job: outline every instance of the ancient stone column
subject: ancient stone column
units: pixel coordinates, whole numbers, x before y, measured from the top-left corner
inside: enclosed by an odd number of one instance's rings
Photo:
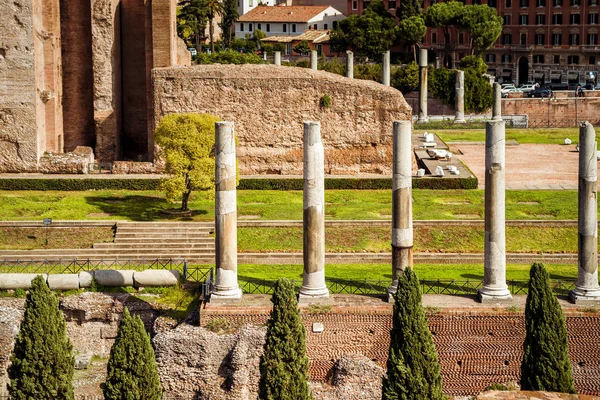
[[[349,51],[346,51],[347,58],[346,59],[346,77],[352,79],[353,79],[354,73],[353,75],[354,63],[353,52],[348,50]]]
[[[392,285],[387,289],[390,300],[397,289],[398,279],[405,269],[413,266],[413,237],[412,214],[412,144],[411,135],[412,125],[411,121],[395,121],[393,127],[393,162],[392,227]]]
[[[427,58],[427,49],[421,49],[419,55],[419,111],[417,123],[423,123],[428,122],[427,101],[427,73],[428,75],[427,66],[428,63]]]
[[[310,68],[313,70],[318,70],[318,64],[317,51],[315,50],[311,50],[310,61]]]
[[[382,65],[382,84],[386,86],[390,86],[390,51],[388,51],[383,54]]]
[[[324,222],[325,218],[324,209],[325,202],[324,197],[324,150],[321,138],[319,122],[304,121],[304,157],[303,220],[303,255],[304,261],[303,284],[300,290],[300,298],[321,298],[330,296],[325,282],[325,227]]]
[[[479,296],[482,302],[489,302],[512,298],[506,282],[505,216],[505,121],[488,121],[486,125],[485,181],[485,228],[484,251],[484,279],[483,286],[479,291]]]
[[[493,95],[492,116],[492,120],[502,120],[501,105],[502,100],[501,97],[501,85],[497,82],[493,84]]]
[[[456,94],[456,101],[455,103],[456,107],[455,118],[454,123],[465,123],[464,114],[464,94],[465,90],[464,85],[464,71],[458,70],[456,74],[456,84],[455,88]]]
[[[216,130],[215,143],[215,159],[216,163],[215,188],[216,192],[215,207],[216,265],[216,281],[212,297],[218,299],[240,299],[243,293],[239,287],[237,277],[237,220],[236,197],[236,154],[233,122],[218,122],[214,125]]]
[[[274,54],[274,65],[279,66],[281,65],[281,52],[279,51],[275,51]]]
[[[598,282],[598,245],[597,196],[597,172],[598,172],[596,155],[597,147],[595,130],[589,122],[582,122],[580,126],[579,143],[579,173],[578,196],[578,278],[574,289],[570,294],[571,300],[576,303],[591,301],[596,302],[600,301],[600,288]]]

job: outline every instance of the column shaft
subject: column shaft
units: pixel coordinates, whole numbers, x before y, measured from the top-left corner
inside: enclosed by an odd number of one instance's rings
[[[455,106],[456,106],[454,123],[465,123],[464,114],[464,94],[465,90],[464,85],[464,71],[458,70],[456,74],[456,88],[455,86],[456,94],[456,101]]]
[[[279,51],[275,51],[274,54],[274,65],[279,66],[281,65],[281,52]]]
[[[600,301],[600,288],[598,282],[598,232],[597,209],[597,172],[598,172],[596,155],[597,147],[595,130],[592,125],[584,121],[580,126],[579,145],[579,173],[578,196],[578,277],[575,288],[571,293],[571,298],[574,302],[595,301]]]
[[[484,280],[483,287],[479,291],[479,295],[482,302],[492,301],[502,299],[510,299],[511,295],[506,282],[505,215],[505,121],[488,121],[486,127],[485,179],[485,231],[484,254]]]
[[[423,123],[428,122],[427,97],[428,93],[427,87],[428,75],[427,66],[428,62],[427,57],[427,49],[421,49],[419,55],[419,106],[418,123]]]
[[[346,53],[347,54],[346,63],[346,77],[352,79],[353,79],[354,75],[353,73],[354,67],[354,57],[353,52],[348,50]]]
[[[386,86],[390,86],[390,65],[391,59],[390,61],[391,54],[390,56],[390,51],[388,51],[383,54],[382,61],[382,84]]]
[[[324,208],[325,204],[324,193],[324,149],[321,139],[320,126],[319,122],[304,121],[304,178],[303,201],[303,257],[304,261],[303,284],[300,291],[300,297],[328,297],[329,293],[325,283],[325,223]]]
[[[215,189],[216,193],[215,206],[216,280],[212,297],[227,299],[239,299],[242,295],[237,278],[237,220],[236,197],[236,161],[234,127],[233,122],[216,122],[215,127],[216,132],[215,139],[215,160],[216,164],[215,179]]]
[[[395,121],[393,127],[393,160],[392,227],[392,283],[388,290],[389,297],[397,291],[398,279],[405,269],[413,267],[413,234],[412,211],[412,143],[411,137],[412,129],[412,121]]]
[[[501,105],[502,101],[501,94],[501,85],[497,82],[493,84],[493,97],[492,116],[492,120],[502,120]]]
[[[311,50],[310,59],[310,68],[313,70],[318,70],[318,64],[317,51],[315,50]]]

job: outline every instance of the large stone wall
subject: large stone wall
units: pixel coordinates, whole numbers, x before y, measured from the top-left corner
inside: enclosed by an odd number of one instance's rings
[[[520,115],[527,114],[530,122],[530,126],[537,127],[543,127],[547,126],[549,121],[549,127],[576,126],[576,121],[580,122],[586,120],[595,125],[600,124],[600,97],[583,97],[581,98],[557,96],[551,101],[539,99],[510,98],[502,100],[502,115]],[[561,96],[565,93],[559,93]]]
[[[326,174],[391,173],[392,157],[391,139],[393,121],[411,119],[411,109],[400,92],[371,81],[353,80],[323,71],[268,65],[204,65],[187,68],[159,68],[153,70],[154,110],[155,124],[166,114],[191,112],[210,113],[234,122],[236,134],[239,139],[238,153],[240,174],[301,174],[303,167],[303,120],[320,120],[325,152]],[[331,96],[331,108],[320,107],[320,98],[325,95]]]

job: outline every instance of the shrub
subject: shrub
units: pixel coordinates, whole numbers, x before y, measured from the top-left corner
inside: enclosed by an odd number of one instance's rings
[[[199,54],[196,58],[196,62],[199,64],[216,64],[214,63],[223,64],[263,64],[263,59],[252,52],[245,53],[241,53],[238,51],[229,49],[223,51],[215,52],[210,54],[204,53]],[[239,44],[237,41],[236,46]]]
[[[345,77],[346,70],[346,66],[344,62],[336,57],[328,61],[321,59],[319,63],[319,70],[321,70],[337,74]]]
[[[306,40],[302,40],[302,41],[295,45],[292,49],[295,53],[304,54],[302,55],[307,54],[311,52],[311,48]]]
[[[259,400],[303,400],[312,398],[307,380],[308,358],[306,354],[305,335],[305,330],[302,324],[296,298],[295,286],[289,279],[280,279],[276,282],[272,298],[273,308],[267,324],[267,332],[263,355],[261,356],[260,365]]]
[[[161,399],[162,393],[154,351],[151,345],[149,337],[139,316],[132,317],[128,309],[124,308],[123,317],[120,323],[116,339],[112,347],[107,367],[107,376],[103,391],[106,400],[132,399],[155,400]]]
[[[391,81],[392,86],[400,91],[405,94],[411,92],[409,91],[418,90],[419,82],[419,66],[414,62],[412,62],[407,65],[394,69],[392,74]]]
[[[548,282],[549,278],[548,273],[542,263],[534,263],[530,271],[530,278],[525,311],[526,335],[523,347],[524,351],[521,367],[521,384],[522,390],[576,393],[572,373],[572,369],[568,353],[568,346],[566,325],[562,310]]]
[[[389,355],[387,363],[387,376],[383,378],[382,399],[386,400],[397,399],[425,399],[432,400],[443,399],[442,388],[442,379],[437,355],[431,334],[428,327],[421,301],[420,285],[417,276],[411,268],[407,268],[398,281],[398,288],[394,298],[393,326],[390,335],[390,342]]]
[[[48,287],[43,277],[39,274],[32,282],[32,286],[26,299],[24,315],[11,357],[11,364],[7,371],[10,379],[9,394],[13,400],[40,399],[74,399],[72,383],[74,368],[74,358],[72,354],[72,346],[66,334],[66,326],[64,317],[59,308],[58,300]]]
[[[330,96],[326,94],[320,98],[320,102],[319,103],[321,108],[330,108],[332,103],[332,100]]]

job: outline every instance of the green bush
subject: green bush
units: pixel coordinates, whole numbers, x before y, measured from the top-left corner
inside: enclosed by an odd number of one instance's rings
[[[161,399],[162,393],[154,351],[150,342],[150,338],[139,316],[132,317],[128,309],[124,308],[123,317],[120,323],[116,339],[112,347],[107,367],[107,375],[103,390],[104,397],[108,400],[134,399],[153,400]]]
[[[32,286],[26,299],[24,315],[11,357],[11,364],[7,371],[10,381],[8,388],[10,396],[14,400],[45,399],[74,399],[72,380],[75,361],[72,352],[72,346],[66,334],[66,326],[64,317],[59,308],[59,301],[48,287],[44,278],[39,274],[32,282]]]
[[[346,71],[346,67],[345,62],[340,59],[336,57],[328,61],[320,58],[318,67],[320,71],[321,70],[337,74],[345,77]]]
[[[223,64],[262,64],[263,60],[261,57],[253,53],[243,53],[233,50],[223,50],[225,51],[215,52],[210,54],[204,53],[199,54],[196,58],[196,62],[199,64],[216,64],[214,63]]]
[[[357,79],[370,80],[381,83],[382,75],[382,68],[381,64],[359,64],[354,66],[354,78]]]
[[[323,108],[330,108],[332,103],[332,100],[330,96],[326,94],[320,98],[320,107]]]
[[[414,90],[418,90],[419,82],[419,66],[414,62],[408,63],[408,65],[392,69],[391,85],[405,94],[410,92]]]
[[[97,190],[138,190],[143,191],[158,190],[160,186],[160,179],[118,179],[114,178],[98,179],[83,178],[79,179],[69,179],[39,178],[34,179],[20,178],[10,178],[8,179],[0,179],[0,190],[25,190],[48,191],[74,191]]]

